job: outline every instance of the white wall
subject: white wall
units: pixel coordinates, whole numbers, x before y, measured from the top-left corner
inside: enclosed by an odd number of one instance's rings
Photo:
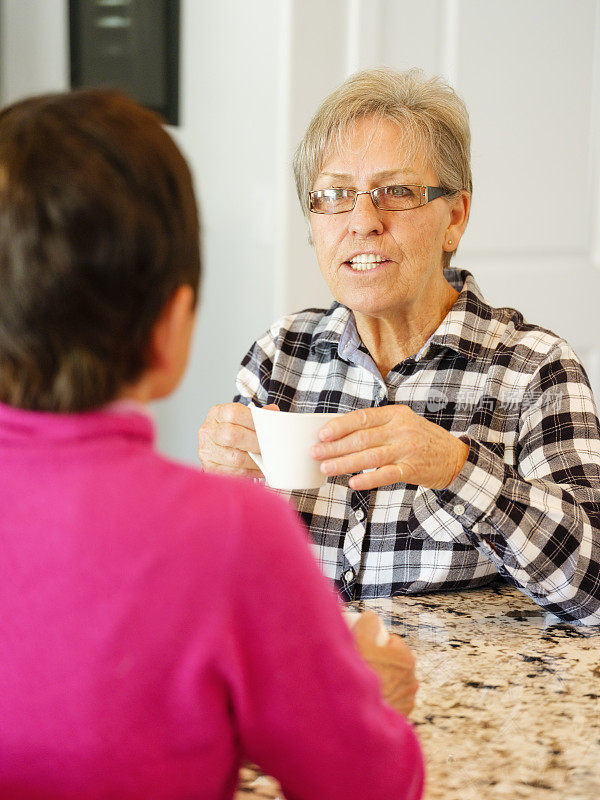
[[[68,84],[68,68],[66,0],[1,0],[0,7],[1,20],[0,65],[2,80],[3,102],[7,103],[29,94],[65,89]]]
[[[565,335],[580,352],[599,396],[600,385],[600,191],[600,0],[388,0],[182,0],[181,126],[173,132],[192,165],[201,201],[204,233],[204,276],[200,314],[189,371],[177,394],[156,406],[161,450],[196,463],[196,430],[210,405],[231,398],[238,361],[256,336],[278,315],[308,305],[328,304],[328,293],[315,264],[293,188],[289,163],[295,146],[319,101],[352,70],[372,65],[415,66],[447,75],[466,99],[472,118],[475,196],[469,229],[456,263],[472,270],[493,303],[517,306],[532,320]],[[2,0],[3,100],[67,86],[66,0]],[[222,187],[242,185],[234,206],[223,198]]]
[[[200,310],[189,369],[181,386],[171,398],[155,405],[159,432],[159,448],[168,454],[197,464],[197,430],[211,404],[232,398],[237,365],[253,340],[272,321],[274,310],[278,207],[274,197],[278,179],[279,104],[281,68],[280,35],[286,5],[278,0],[218,0],[182,0],[180,127],[171,130],[191,164],[200,198],[203,230],[203,275]],[[68,88],[67,0],[3,0],[2,13],[3,42],[0,47],[5,103],[28,94]],[[223,193],[225,188],[240,187],[236,192]]]
[[[276,166],[278,140],[279,52],[278,45],[283,6],[279,0],[199,2],[182,2],[181,125],[174,133],[194,169],[201,205],[204,251],[200,309],[191,361],[184,382],[173,397],[157,405],[159,424],[159,445],[163,451],[197,464],[197,430],[211,405],[232,399],[237,366],[253,340],[273,320],[276,232],[279,221],[275,192],[278,178]]]

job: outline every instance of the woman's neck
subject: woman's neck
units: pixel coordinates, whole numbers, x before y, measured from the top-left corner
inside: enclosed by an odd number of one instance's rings
[[[422,303],[416,302],[410,306],[396,309],[392,314],[374,317],[355,314],[356,325],[359,336],[371,355],[383,379],[395,365],[416,354],[439,326],[454,304],[459,293],[444,279],[436,298],[432,298],[430,294]]]

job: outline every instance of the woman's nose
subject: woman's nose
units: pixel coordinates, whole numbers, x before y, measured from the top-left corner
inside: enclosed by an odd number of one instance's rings
[[[350,213],[349,228],[351,233],[362,236],[366,236],[372,234],[379,234],[383,232],[383,225],[380,210],[376,207],[370,194],[367,192],[358,194],[354,209]]]

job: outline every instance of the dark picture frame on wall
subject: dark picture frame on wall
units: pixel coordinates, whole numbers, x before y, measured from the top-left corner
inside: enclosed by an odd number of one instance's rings
[[[137,101],[158,113],[171,125],[179,125],[180,4],[179,0],[74,0],[69,0],[70,77],[72,88],[89,87],[110,87],[120,89]]]

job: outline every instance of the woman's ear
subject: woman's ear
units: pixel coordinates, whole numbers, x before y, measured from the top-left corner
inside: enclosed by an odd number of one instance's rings
[[[466,227],[470,213],[471,195],[465,191],[461,191],[459,195],[452,200],[450,207],[450,222],[445,233],[444,250],[449,251],[455,251]]]
[[[165,305],[151,332],[148,354],[149,363],[148,372],[153,384],[153,399],[164,396],[172,391],[178,383],[186,367],[195,316],[195,292],[190,285],[182,285],[175,290]]]
[[[177,288],[167,302],[152,329],[146,353],[148,364],[139,379],[123,388],[119,397],[132,399],[145,403],[165,397],[175,389],[184,373],[187,362],[195,317],[195,293],[191,286],[184,285]]]

